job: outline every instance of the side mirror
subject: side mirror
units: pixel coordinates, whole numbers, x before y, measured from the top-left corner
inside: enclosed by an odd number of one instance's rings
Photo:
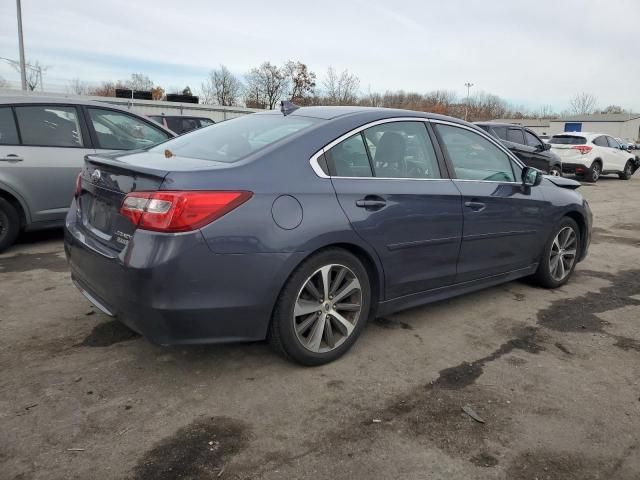
[[[546,151],[551,149],[551,144],[547,143],[544,143],[543,145],[543,149]]]
[[[538,186],[542,181],[543,175],[542,177],[542,172],[534,168],[530,167],[525,167],[522,171],[522,182],[524,186]]]
[[[620,145],[620,149],[626,151],[628,150],[628,146],[626,145]]]

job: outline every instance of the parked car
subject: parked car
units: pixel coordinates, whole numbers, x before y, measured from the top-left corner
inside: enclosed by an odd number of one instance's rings
[[[623,180],[629,180],[638,167],[636,158],[614,138],[608,135],[600,133],[576,132],[567,132],[552,136],[549,142],[552,146],[552,150],[558,154],[562,160],[563,172],[575,174],[590,182],[597,182],[601,175],[616,174]]]
[[[454,118],[402,110],[348,107],[295,107],[289,104],[283,108],[284,114],[272,111],[244,116],[189,133],[144,151],[88,156],[78,182],[74,201],[65,223],[65,249],[74,283],[96,307],[161,345],[268,340],[277,350],[301,364],[316,365],[335,360],[350,348],[370,318],[531,275],[544,287],[554,288],[564,284],[587,253],[591,235],[592,216],[588,204],[575,189],[581,185],[574,180],[548,176],[524,164],[493,137],[473,125]]]
[[[551,147],[540,139],[534,132],[519,125],[514,124],[491,122],[476,122],[475,124],[498,139],[521,160],[524,164],[538,169],[551,175],[558,176],[562,176],[562,164],[560,158],[554,153],[549,151]]]
[[[205,117],[183,116],[152,115],[148,116],[148,117],[168,129],[180,135],[190,131],[214,124],[214,121]]]
[[[85,102],[74,100],[29,96],[0,96],[0,252],[13,243],[21,230],[33,230],[62,226],[73,195],[76,178],[82,167],[85,155],[114,150],[129,150],[147,147],[174,137],[173,133],[142,117],[112,106],[96,102]]]

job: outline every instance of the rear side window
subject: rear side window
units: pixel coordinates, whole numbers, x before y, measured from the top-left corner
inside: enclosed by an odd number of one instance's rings
[[[19,139],[12,111],[10,107],[2,107],[0,110],[0,145],[15,145],[19,144]]]
[[[586,138],[581,136],[567,135],[554,135],[548,142],[552,144],[569,145],[581,145],[586,143]]]
[[[173,117],[167,117],[166,120],[168,128],[174,132],[178,134],[182,134],[187,132],[193,130],[200,128],[198,120],[193,118]]]
[[[185,135],[171,140],[158,147],[154,147],[149,151],[162,153],[165,149],[169,149],[175,155],[227,163],[233,163],[261,149],[302,131],[321,121],[315,118],[290,115],[285,117],[279,114],[250,114],[219,123],[208,128],[196,130]]]
[[[20,106],[15,109],[23,145],[38,146],[71,147],[83,147],[83,141],[76,108],[71,106]]]
[[[600,136],[596,138],[593,141],[594,144],[603,147],[608,147],[608,144],[605,136]]]
[[[169,135],[165,132],[140,119],[125,113],[112,110],[97,108],[88,108],[89,116],[93,127],[96,133],[99,148],[113,150],[128,150],[146,148],[155,145],[168,139]]]
[[[539,147],[543,144],[542,143],[535,135],[530,132],[526,130],[524,131],[525,135],[527,144],[528,145],[532,147]]]
[[[620,144],[618,141],[611,137],[607,137],[608,142],[610,147],[619,149],[621,145]]]
[[[366,141],[375,176],[387,178],[441,178],[434,149],[427,132],[425,124],[421,122],[389,122],[366,129],[363,133]]]
[[[495,126],[492,129],[496,136],[501,139],[506,140],[507,140],[507,127]]]
[[[523,134],[522,129],[516,128],[508,128],[507,133],[507,141],[519,144],[525,144],[524,138]]]
[[[362,133],[358,133],[344,140],[336,145],[326,152],[325,156],[329,170],[330,175],[342,177],[372,177],[372,172]]]
[[[476,133],[462,128],[445,125],[437,124],[436,128],[441,137],[443,146],[454,168],[457,179],[508,182],[515,181],[512,163],[508,155],[488,140]]]

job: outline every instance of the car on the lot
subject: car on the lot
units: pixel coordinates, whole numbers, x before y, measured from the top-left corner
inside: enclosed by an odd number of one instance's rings
[[[143,151],[87,156],[65,224],[65,250],[74,284],[101,311],[116,318],[159,345],[268,340],[279,351],[301,364],[314,365],[330,362],[348,351],[368,319],[530,275],[548,289],[563,285],[587,253],[591,235],[592,216],[588,204],[576,190],[580,182],[547,175],[524,164],[492,136],[473,125],[454,118],[404,110],[349,107],[301,107],[285,104],[282,113],[272,111],[244,116],[189,133]]]
[[[561,159],[554,153],[550,151],[550,145],[542,140],[531,130],[516,124],[493,122],[475,122],[476,125],[484,130],[498,139],[522,161],[525,165],[533,167],[551,175],[558,176],[562,176],[562,166]]]
[[[141,149],[164,141],[175,136],[172,132],[155,124],[151,121],[122,109],[101,103],[66,99],[31,96],[0,96],[0,252],[11,245],[21,230],[34,230],[62,226],[71,201],[77,176],[84,163],[84,156],[107,151]]]
[[[636,158],[614,138],[609,135],[601,133],[577,132],[565,132],[553,136],[549,141],[553,151],[559,155],[562,160],[563,172],[576,175],[583,178],[589,182],[597,182],[601,175],[614,174],[618,175],[620,179],[629,180],[638,167]]]
[[[149,115],[148,117],[168,129],[179,135],[207,126],[211,125],[215,123],[212,119],[206,117],[202,117],[174,115]]]

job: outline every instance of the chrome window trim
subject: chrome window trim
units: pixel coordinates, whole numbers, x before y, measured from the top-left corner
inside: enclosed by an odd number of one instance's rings
[[[318,158],[334,146],[346,139],[362,131],[371,127],[386,123],[410,121],[427,123],[440,124],[456,127],[468,130],[481,136],[497,147],[521,168],[525,168],[524,164],[511,152],[499,142],[490,135],[481,129],[473,128],[463,124],[443,120],[420,117],[394,117],[370,122],[359,127],[353,129],[337,138],[326,145],[314,154],[309,161],[314,172],[318,177],[326,179],[373,180],[398,180],[403,181],[407,180],[418,181],[452,181],[493,183],[512,184],[522,184],[520,182],[463,179],[453,178],[402,178],[390,177],[357,177],[331,176],[325,173],[319,165]]]

